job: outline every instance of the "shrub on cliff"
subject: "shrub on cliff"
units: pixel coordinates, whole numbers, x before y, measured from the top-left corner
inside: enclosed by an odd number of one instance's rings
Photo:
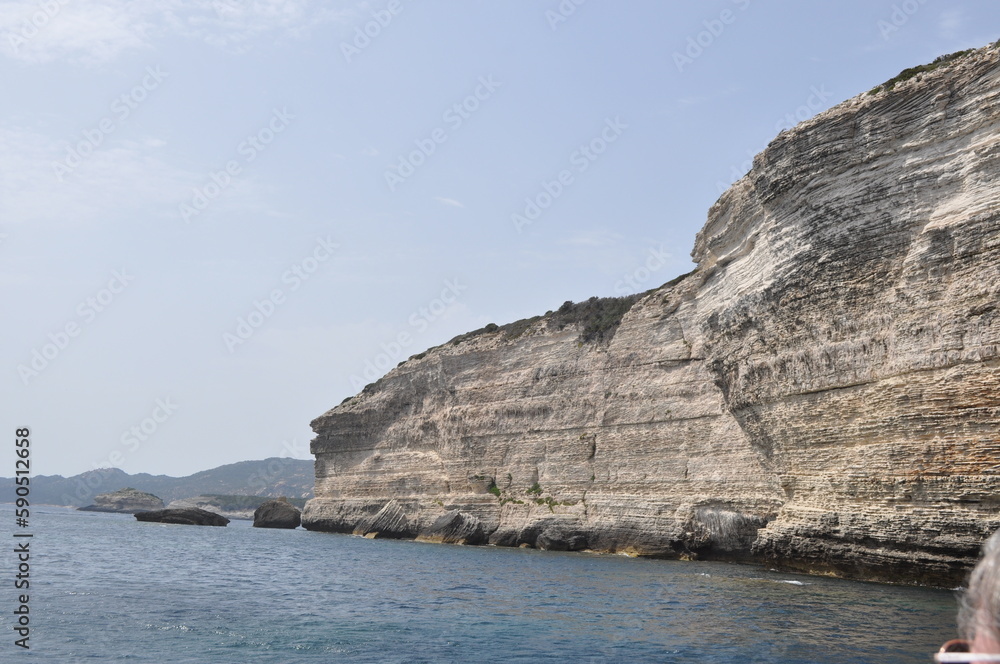
[[[913,78],[919,74],[933,71],[938,68],[944,65],[959,59],[974,51],[976,49],[967,49],[938,57],[930,63],[905,69],[895,77],[872,89],[869,94],[874,94],[881,91],[889,91],[893,90],[896,84],[904,82]]]
[[[612,339],[624,316],[642,295],[636,294],[619,298],[603,298],[593,297],[581,303],[565,302],[551,317],[550,324],[562,329],[568,325],[575,324],[580,328],[580,341],[585,343],[592,342],[607,342]]]

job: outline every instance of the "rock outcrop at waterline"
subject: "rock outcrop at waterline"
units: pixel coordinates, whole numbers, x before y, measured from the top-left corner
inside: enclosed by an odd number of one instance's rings
[[[197,508],[167,508],[159,510],[135,513],[135,517],[138,521],[185,525],[210,526],[224,527],[228,525],[229,519],[218,514]]]
[[[618,321],[596,314],[599,336],[580,334],[594,322],[577,316],[580,305],[517,324],[485,328],[415,357],[315,421],[316,495],[302,515],[305,528],[437,541],[760,561],[796,569],[859,578],[955,585],[971,565],[983,539],[1000,525],[1000,55],[994,45],[935,69],[849,100],[778,136],[712,208],[694,247],[695,272],[642,297]]]
[[[263,528],[293,529],[298,528],[301,523],[301,511],[289,502],[287,498],[283,497],[276,500],[270,500],[263,503],[255,510],[253,517],[253,526]]]

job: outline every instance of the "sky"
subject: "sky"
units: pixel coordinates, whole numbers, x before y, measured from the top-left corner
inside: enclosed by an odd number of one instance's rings
[[[556,309],[565,301],[643,292],[693,268],[689,252],[712,204],[779,131],[944,53],[985,45],[1000,38],[1000,6],[994,1],[884,0],[716,0],[699,2],[576,0],[307,2],[299,0],[36,0],[0,3],[0,350],[0,418],[6,430],[31,429],[32,473],[69,475],[111,465],[132,473],[184,475],[226,463],[277,456],[308,458],[309,422],[413,354],[489,323],[502,324]]]

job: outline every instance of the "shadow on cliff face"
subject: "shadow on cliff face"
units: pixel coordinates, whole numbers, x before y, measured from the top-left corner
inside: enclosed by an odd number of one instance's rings
[[[722,507],[706,506],[697,508],[690,529],[706,542],[700,548],[695,550],[714,558],[748,558],[751,547],[757,536],[759,529],[767,526],[768,520],[762,517],[729,510]]]
[[[588,533],[576,523],[558,519],[542,519],[518,530],[504,529],[496,531],[490,538],[490,544],[511,547],[525,546],[544,550],[561,551],[581,551],[589,548]]]
[[[313,423],[318,491],[306,527],[436,541],[740,560],[861,578],[954,585],[1000,517],[996,501],[996,379],[1000,317],[995,316],[1000,262],[997,175],[1000,171],[1000,60],[994,47],[920,67],[779,135],[754,161],[753,169],[718,200],[695,244],[697,272],[673,293],[641,299],[594,298],[500,327],[493,323],[418,355]],[[542,500],[537,488],[539,461],[544,461],[557,493]],[[504,472],[519,474],[516,489],[486,482]],[[390,479],[385,449],[399,452],[396,479]]]

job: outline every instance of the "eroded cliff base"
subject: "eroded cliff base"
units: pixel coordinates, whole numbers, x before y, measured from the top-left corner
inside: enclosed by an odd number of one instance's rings
[[[432,541],[753,561],[814,573],[952,587],[962,582],[983,541],[1000,522],[1000,55],[991,45],[844,102],[776,138],[754,161],[753,169],[715,203],[694,247],[695,272],[627,303],[595,300],[506,326],[489,326],[410,359],[364,391],[315,420],[316,490],[302,517],[305,528]]]

